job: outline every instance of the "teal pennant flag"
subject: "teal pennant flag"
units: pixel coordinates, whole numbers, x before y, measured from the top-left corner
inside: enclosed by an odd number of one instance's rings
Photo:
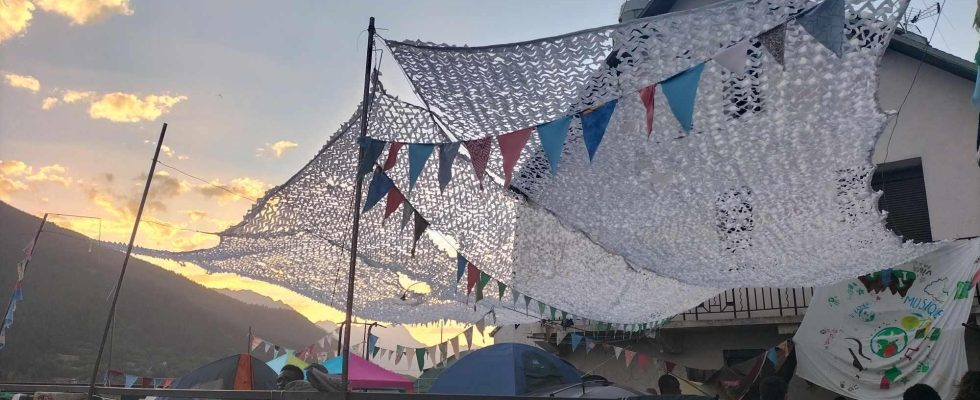
[[[661,90],[667,100],[671,110],[684,130],[688,133],[693,127],[693,114],[696,96],[700,78],[705,64],[701,63],[662,82],[661,85]]]

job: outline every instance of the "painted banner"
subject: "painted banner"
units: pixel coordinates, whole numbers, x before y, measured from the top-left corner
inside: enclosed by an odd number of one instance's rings
[[[975,301],[973,296],[974,278],[980,265],[980,237],[970,240],[961,240],[905,264],[819,289],[814,294],[811,305],[794,339],[798,360],[797,375],[815,384],[851,398],[870,399],[900,399],[907,388],[918,383],[930,385],[944,398],[952,398],[956,384],[967,370],[963,325]]]

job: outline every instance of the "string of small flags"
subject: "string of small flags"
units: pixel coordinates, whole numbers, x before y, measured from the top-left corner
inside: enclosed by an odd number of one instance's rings
[[[395,349],[384,348],[378,345],[379,338],[372,334],[368,334],[368,353],[370,358],[386,358],[391,361],[394,357],[394,364],[398,365],[404,357],[408,361],[410,366],[414,365],[411,361],[415,362],[421,372],[425,369],[425,359],[430,359],[435,366],[454,360],[463,356],[460,350],[460,337],[465,338],[467,350],[472,350],[474,330],[485,337],[486,319],[490,315],[495,322],[495,312],[491,310],[461,333],[449,339],[434,345],[422,348],[415,348],[396,345]]]
[[[465,257],[460,250],[454,248],[457,254],[456,267],[456,280],[457,284],[466,276],[466,302],[475,289],[475,303],[484,299],[486,287],[496,288],[496,298],[502,302],[506,293],[510,289],[512,303],[519,307],[522,303],[526,313],[530,316],[532,302],[537,305],[538,314],[545,319],[557,320],[576,319],[572,314],[523,294],[480,269]],[[385,220],[401,207],[403,211],[400,226],[403,230],[410,220],[414,222],[413,237],[411,252],[413,256],[418,242],[430,224],[416,209],[395,184],[386,171],[395,165],[390,151],[384,166],[375,166],[375,170],[369,185],[362,212],[367,212],[380,203],[381,199],[387,196],[384,214]],[[584,318],[578,318],[586,321],[601,330],[617,329],[621,331],[638,332],[656,328],[660,321],[634,324],[622,324],[599,321],[590,321]]]
[[[845,37],[844,14],[844,0],[826,0],[819,5],[753,38],[747,38],[722,49],[712,57],[670,77],[640,89],[638,95],[646,111],[646,131],[648,138],[652,134],[657,86],[666,99],[668,106],[684,133],[688,134],[694,127],[693,114],[698,87],[706,62],[713,61],[737,75],[745,72],[751,40],[757,39],[779,65],[785,65],[785,40],[787,24],[793,19],[821,44],[839,57],[842,56]],[[553,175],[557,172],[572,120],[578,120],[582,129],[583,140],[590,161],[594,159],[619,100],[618,98],[558,119],[497,136],[496,141],[501,152],[505,191],[510,185],[513,171],[532,132],[536,131]],[[476,179],[481,189],[493,144],[491,136],[469,141],[437,144],[429,143],[408,143],[409,191],[413,188],[432,154],[439,150],[438,177],[440,190],[444,190],[452,179],[452,166],[461,144],[469,154]],[[359,166],[359,177],[368,174],[381,155],[387,142],[364,138],[365,155]],[[391,142],[383,170],[387,170],[395,165],[399,150],[407,143]],[[383,195],[391,188],[377,187]],[[403,196],[398,192],[396,199]]]
[[[124,387],[129,388],[137,387],[138,388],[169,388],[175,380],[175,378],[161,378],[143,377],[138,375],[128,374],[115,369],[111,369],[107,371],[105,381],[108,386],[112,378],[115,377],[123,377]]]
[[[329,358],[336,353],[333,345],[339,342],[339,327],[336,331],[331,332],[298,351],[282,346],[276,344],[254,335],[251,336],[250,351],[254,352],[261,347],[265,353],[272,352],[274,359],[283,354],[290,354],[305,361],[310,361],[321,362]]]
[[[7,331],[12,325],[14,320],[14,316],[18,303],[24,299],[22,285],[26,270],[26,267],[31,260],[33,253],[35,244],[35,240],[31,240],[23,250],[24,258],[16,265],[17,274],[17,278],[9,301],[9,305],[0,328],[0,349],[5,348],[5,336]]]

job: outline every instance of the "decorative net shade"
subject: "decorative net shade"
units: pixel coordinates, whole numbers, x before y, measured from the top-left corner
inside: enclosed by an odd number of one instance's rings
[[[697,287],[778,287],[826,284],[895,265],[937,248],[935,244],[908,244],[885,228],[869,183],[874,166],[869,157],[886,121],[876,102],[877,65],[906,1],[846,1],[838,19],[845,31],[836,54],[796,20],[820,2],[740,0],[557,37],[513,44],[471,48],[387,40],[387,45],[422,98],[459,142],[491,137],[542,124],[618,98],[618,105],[595,157],[590,163],[585,149],[579,120],[576,116],[554,175],[535,135],[522,152],[512,186],[559,221],[633,267]],[[468,257],[496,261],[500,241],[487,226],[471,225],[488,213],[486,224],[517,225],[516,247],[544,237],[563,248],[551,225],[522,224],[523,213],[511,216],[494,210],[486,195],[468,192],[458,176],[438,200],[439,210],[427,216],[435,227],[457,238]],[[705,62],[693,111],[693,131],[684,132],[659,89],[655,96],[653,134],[646,137],[646,112],[637,91]],[[744,72],[734,73],[712,60],[722,49],[749,40]],[[766,43],[774,29],[785,29],[780,53]],[[414,134],[377,139],[419,143],[432,139]],[[500,154],[494,150],[489,170],[500,171]],[[472,181],[472,167],[457,172]],[[564,260],[554,268],[569,268]],[[514,249],[515,258],[528,256]],[[834,26],[831,19],[818,26]]]

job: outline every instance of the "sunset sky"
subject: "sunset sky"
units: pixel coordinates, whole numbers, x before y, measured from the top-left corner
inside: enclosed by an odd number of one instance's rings
[[[389,38],[477,45],[519,41],[615,23],[621,1],[605,0],[530,1],[526,0],[359,1],[91,0],[0,0],[0,199],[35,215],[50,212],[94,216],[102,219],[56,218],[59,224],[105,240],[126,241],[161,123],[170,124],[161,160],[208,182],[202,182],[167,168],[158,168],[138,243],[151,248],[188,249],[214,245],[216,236],[177,229],[217,232],[239,220],[253,200],[300,169],[352,112],[361,98],[367,19],[376,16],[379,33]],[[919,24],[927,36],[938,20],[934,46],[972,60],[978,37],[971,27],[975,1],[953,0],[944,15]],[[287,303],[312,320],[337,320],[339,313],[287,290],[229,275],[206,275],[203,270],[166,266],[208,287],[252,290]],[[381,60],[387,87],[404,98],[412,97],[390,55]],[[433,332],[415,327],[412,333],[430,345]],[[925,1],[913,0],[912,7],[925,8]],[[229,187],[238,197],[211,184]]]

